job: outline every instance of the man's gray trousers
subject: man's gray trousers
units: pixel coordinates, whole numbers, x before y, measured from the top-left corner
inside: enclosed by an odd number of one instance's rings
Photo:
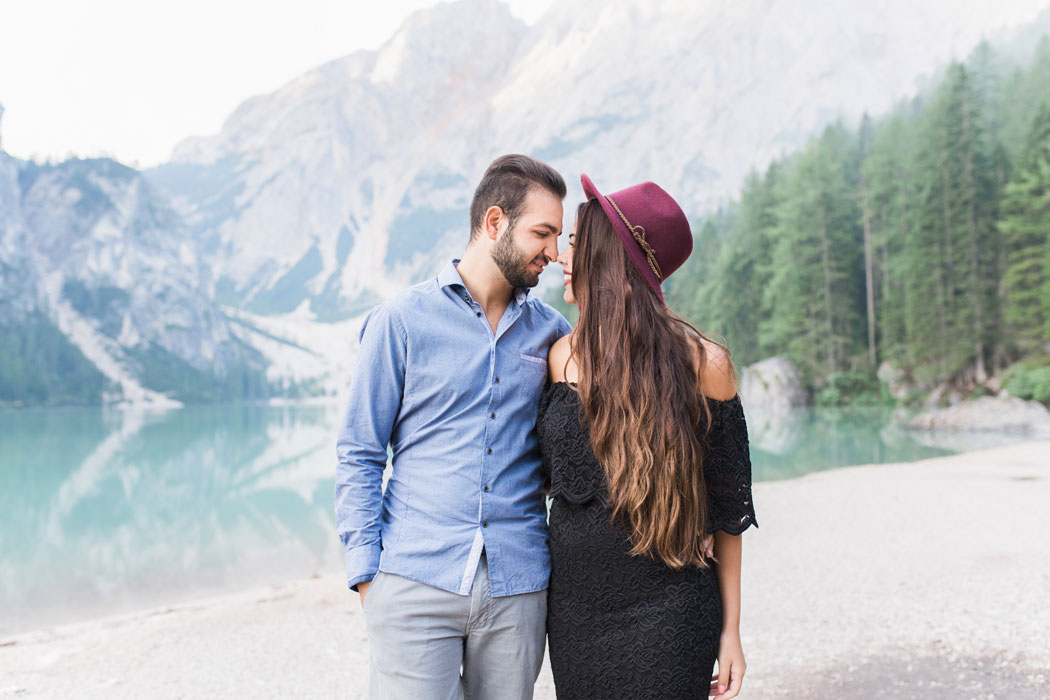
[[[381,571],[374,579],[365,597],[364,606],[371,661],[369,700],[531,700],[545,651],[546,591],[494,598],[490,594],[487,564],[484,554],[477,568],[470,595],[462,596]]]

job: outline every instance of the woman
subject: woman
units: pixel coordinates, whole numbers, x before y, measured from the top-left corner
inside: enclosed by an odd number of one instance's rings
[[[692,236],[684,213],[669,195],[653,183],[642,183],[604,198],[585,174],[581,179],[588,201],[580,208],[569,248],[559,259],[566,271],[566,300],[579,306],[579,321],[572,333],[556,342],[548,355],[552,383],[543,397],[538,428],[551,489],[550,536],[552,571],[548,596],[548,635],[551,663],[559,700],[632,698],[733,698],[739,692],[745,666],[739,635],[741,533],[755,521],[745,423],[728,354],[667,308],[659,284],[685,261],[692,249]],[[720,672],[711,676],[716,659]]]

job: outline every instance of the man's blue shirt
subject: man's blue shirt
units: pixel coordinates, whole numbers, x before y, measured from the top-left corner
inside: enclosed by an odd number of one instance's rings
[[[372,310],[362,326],[358,359],[337,444],[338,461],[335,492],[336,527],[344,546],[349,587],[373,578],[379,570],[464,595],[468,594],[483,547],[487,558],[492,596],[499,597],[546,589],[550,574],[541,458],[535,426],[540,397],[546,382],[548,349],[555,340],[571,331],[568,322],[554,309],[517,289],[494,334],[480,306],[469,295],[453,261],[436,278],[415,286]],[[392,452],[392,470],[384,492],[382,482],[389,444]]]

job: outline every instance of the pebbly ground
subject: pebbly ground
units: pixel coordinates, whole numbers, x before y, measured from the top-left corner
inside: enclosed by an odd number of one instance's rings
[[[847,468],[754,487],[760,529],[745,534],[742,638],[749,666],[741,697],[750,700],[785,698],[960,700],[972,698],[1050,700],[1050,442],[1036,442],[909,464]],[[0,698],[364,698],[367,681],[367,643],[359,604],[337,573],[299,582],[176,607],[99,620],[0,639]],[[536,700],[555,698],[548,666],[537,683]]]

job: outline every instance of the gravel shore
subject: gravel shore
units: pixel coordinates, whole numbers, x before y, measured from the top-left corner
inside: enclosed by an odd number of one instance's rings
[[[747,531],[744,544],[743,643],[749,666],[741,698],[933,699],[1002,698],[1012,700],[1048,700],[1050,685],[1050,441],[1029,443],[908,464],[857,467],[818,473],[788,481],[756,484],[755,497],[760,529]],[[0,698],[364,698],[367,681],[367,645],[360,605],[336,571],[313,579],[179,606],[0,638]],[[537,685],[536,700],[555,698],[547,666]]]

